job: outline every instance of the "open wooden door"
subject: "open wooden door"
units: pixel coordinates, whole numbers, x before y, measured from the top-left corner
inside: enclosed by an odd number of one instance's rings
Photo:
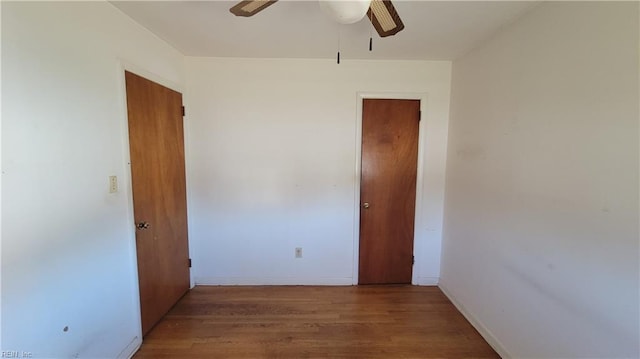
[[[362,134],[362,157],[359,261],[359,284],[378,284],[411,283],[412,275],[414,230],[420,107],[420,100],[365,99],[363,103]]]
[[[185,172],[182,94],[129,72],[125,72],[126,83],[129,135],[134,211],[141,312],[142,331],[145,336],[150,330],[186,292],[190,285],[187,226],[186,187]]]

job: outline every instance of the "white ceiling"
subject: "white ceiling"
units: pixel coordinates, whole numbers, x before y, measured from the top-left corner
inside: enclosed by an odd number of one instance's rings
[[[394,0],[394,4],[405,25],[405,29],[396,35],[385,38],[378,37],[367,18],[353,25],[339,25],[326,16],[316,1],[290,1],[282,0],[252,17],[246,18],[233,16],[228,9],[236,3],[232,1],[111,1],[116,7],[187,56],[223,57],[282,58],[334,58],[339,46],[342,59],[453,60],[464,54],[495,33],[500,27],[508,24],[536,5],[538,1],[418,1]],[[370,30],[374,35],[373,53],[368,51]]]

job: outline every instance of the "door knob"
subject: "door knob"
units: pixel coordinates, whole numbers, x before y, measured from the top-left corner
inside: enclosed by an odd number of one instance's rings
[[[143,221],[136,224],[136,228],[139,230],[145,230],[149,228],[150,226],[149,222]]]
[[[363,208],[366,209],[368,209],[370,205],[369,204],[368,202],[364,202],[363,204]]]

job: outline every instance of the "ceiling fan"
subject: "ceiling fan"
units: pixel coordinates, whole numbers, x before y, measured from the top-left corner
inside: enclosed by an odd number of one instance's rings
[[[335,17],[337,21],[344,23],[352,23],[358,21],[364,17],[365,13],[370,20],[380,37],[385,37],[394,35],[404,29],[404,25],[390,0],[373,0],[343,1],[319,0],[322,6]],[[277,2],[279,0],[245,0],[240,2],[231,8],[230,12],[237,16],[249,17],[254,15]],[[351,7],[346,11],[351,11],[356,2],[362,5],[356,5],[362,8],[362,14],[354,17],[349,14],[343,16],[340,12],[343,7]]]

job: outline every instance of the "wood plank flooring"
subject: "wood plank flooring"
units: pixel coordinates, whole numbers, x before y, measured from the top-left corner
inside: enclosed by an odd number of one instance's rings
[[[150,358],[500,358],[449,301],[437,287],[400,286],[343,286],[339,287],[299,286],[279,286],[231,287],[199,286],[189,292],[144,339],[142,347],[133,358],[137,359]]]

